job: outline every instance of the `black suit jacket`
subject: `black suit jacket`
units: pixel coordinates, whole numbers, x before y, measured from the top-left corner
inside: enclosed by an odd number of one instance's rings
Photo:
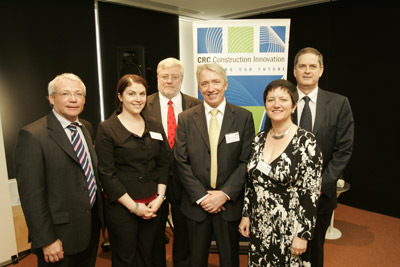
[[[208,190],[212,190],[210,183],[210,165],[211,161],[210,154],[208,130],[205,112],[205,106],[202,104],[183,112],[179,116],[179,121],[175,141],[174,154],[177,161],[178,173],[184,187],[182,198],[181,209],[185,216],[195,221],[200,222],[206,218],[207,214],[196,201],[205,196]],[[252,113],[245,109],[227,102],[221,127],[218,145],[218,172],[216,190],[221,190],[231,198],[225,204],[225,210],[220,213],[222,218],[227,221],[232,221],[239,220],[242,215],[242,211],[244,195],[244,186],[247,179],[247,165],[251,149],[251,144],[254,137],[254,125]],[[241,140],[234,142],[227,142],[226,135],[231,133],[238,133]]]
[[[173,156],[173,152],[168,142],[168,139],[164,139],[166,148],[167,146],[168,153],[170,157],[170,170],[169,172],[170,176],[166,194],[169,199],[180,200],[182,193],[182,185],[178,177],[176,170],[176,164],[175,160]],[[162,120],[161,113],[159,92],[158,92],[148,96],[146,106],[142,113],[145,117],[153,117],[162,124]],[[202,101],[198,99],[185,94],[181,93],[182,105],[182,109],[183,111],[202,103]],[[162,128],[163,135],[167,137],[167,133],[164,132],[164,128]],[[178,122],[179,125],[179,119]]]
[[[51,111],[48,115],[24,127],[20,130],[14,154],[14,159],[20,199],[29,231],[33,251],[37,251],[43,247],[52,243],[58,239],[62,241],[63,248],[66,255],[76,254],[84,250],[89,244],[91,233],[91,209],[89,201],[88,185],[84,174],[71,143],[60,123]],[[93,130],[90,122],[79,120],[83,125],[82,130],[88,146],[98,190],[96,202],[101,223],[104,226],[102,204],[102,198],[100,192],[101,186],[98,179],[96,154],[93,147]]]
[[[348,99],[341,95],[323,90],[319,88],[317,99],[316,114],[313,131],[323,155],[323,164],[322,183],[321,190],[323,194],[320,197],[319,202],[318,213],[328,213],[333,211],[337,205],[337,188],[336,184],[343,172],[350,159],[352,153],[354,136],[354,122],[351,108]],[[293,122],[297,124],[297,109],[293,117]],[[270,128],[270,121],[266,121],[265,126],[266,130]]]

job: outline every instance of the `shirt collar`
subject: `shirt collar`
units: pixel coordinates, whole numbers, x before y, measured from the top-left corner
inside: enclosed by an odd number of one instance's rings
[[[318,91],[318,86],[307,95],[313,103],[316,103],[317,99]],[[297,88],[299,98],[298,101],[302,100],[304,96],[306,96],[302,91]]]
[[[61,124],[63,128],[68,128],[66,127],[72,123],[72,122],[68,120],[62,116],[60,115],[53,109],[53,113],[58,120]],[[75,122],[80,126],[83,125],[79,122],[78,118]]]
[[[224,114],[226,103],[226,99],[224,98],[223,102],[217,107],[216,108],[222,115]],[[204,101],[204,105],[206,113],[207,114],[209,114],[214,108],[212,107]]]
[[[169,100],[172,100],[173,104],[173,105],[177,106],[177,103],[180,103],[182,98],[181,94],[180,92],[171,99],[169,99],[166,97],[159,92],[159,95],[161,106],[168,106],[168,104]]]

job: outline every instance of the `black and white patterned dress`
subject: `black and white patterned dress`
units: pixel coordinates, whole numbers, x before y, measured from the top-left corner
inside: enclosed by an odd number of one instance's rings
[[[282,154],[270,163],[270,169],[267,175],[258,169],[257,165],[262,161],[267,132],[260,132],[253,140],[251,157],[248,166],[249,179],[246,189],[243,216],[250,218],[250,241],[248,265],[256,267],[277,266],[311,266],[309,259],[309,244],[307,248],[307,252],[299,256],[291,255],[290,248],[295,235],[303,239],[310,240],[315,226],[317,210],[317,204],[321,183],[322,155],[316,143],[315,136],[299,127],[294,136]]]

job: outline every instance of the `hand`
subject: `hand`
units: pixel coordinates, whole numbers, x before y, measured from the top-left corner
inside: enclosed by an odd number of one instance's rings
[[[203,209],[204,210],[209,213],[216,213],[226,210],[223,206],[228,199],[224,192],[219,190],[215,190],[211,191],[208,191],[208,195],[207,196],[200,204]]]
[[[154,214],[156,213],[162,204],[164,200],[162,197],[156,197],[154,200],[147,204],[147,206],[151,209]]]
[[[138,203],[138,207],[136,211],[135,212],[136,215],[143,218],[144,219],[149,219],[153,218],[157,216],[148,206],[143,203]]]
[[[58,262],[63,259],[64,259],[64,254],[63,250],[62,243],[58,238],[56,241],[47,246],[42,247],[42,250],[44,255],[44,259],[46,263],[53,263]]]
[[[241,234],[245,237],[249,238],[250,230],[250,221],[249,217],[242,217],[240,224],[238,229]]]
[[[307,240],[302,239],[296,236],[295,236],[292,242],[291,251],[292,255],[300,255],[304,253],[306,251],[307,247]]]

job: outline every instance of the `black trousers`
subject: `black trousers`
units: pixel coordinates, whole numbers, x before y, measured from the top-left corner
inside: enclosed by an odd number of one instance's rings
[[[316,226],[314,232],[314,236],[312,240],[311,241],[311,266],[314,267],[323,267],[324,261],[324,245],[326,232],[330,224],[330,223],[332,216],[332,212],[330,213],[324,213],[322,214],[318,213],[317,215]]]
[[[221,267],[239,267],[239,237],[238,226],[241,221],[226,221],[218,214],[208,214],[206,218],[203,222],[198,222],[187,219],[188,224],[190,248],[191,252],[191,267],[208,267],[208,260],[209,250],[212,239],[212,235],[214,235],[217,246]]]
[[[166,266],[165,232],[165,228],[169,211],[169,204],[171,204],[171,212],[174,228],[173,235],[173,252],[172,252],[174,267],[186,267],[190,266],[190,253],[188,232],[186,219],[180,210],[180,202],[174,200],[170,200],[170,202],[165,201],[160,208],[158,215],[160,218],[160,222],[157,231],[152,251],[152,266],[157,267]]]
[[[99,241],[100,229],[100,224],[96,204],[92,209],[92,217],[91,238],[88,247],[83,251],[79,253],[71,255],[64,255],[64,259],[56,263],[45,263],[44,256],[42,250],[37,250],[36,254],[38,262],[38,267],[95,267],[95,263],[96,261]]]
[[[115,267],[126,266],[133,267],[151,267],[151,252],[154,238],[159,221],[159,216],[146,220],[131,213],[122,205],[117,203],[110,203],[106,200],[105,205],[105,219],[110,241],[110,245],[112,253],[112,266]]]

